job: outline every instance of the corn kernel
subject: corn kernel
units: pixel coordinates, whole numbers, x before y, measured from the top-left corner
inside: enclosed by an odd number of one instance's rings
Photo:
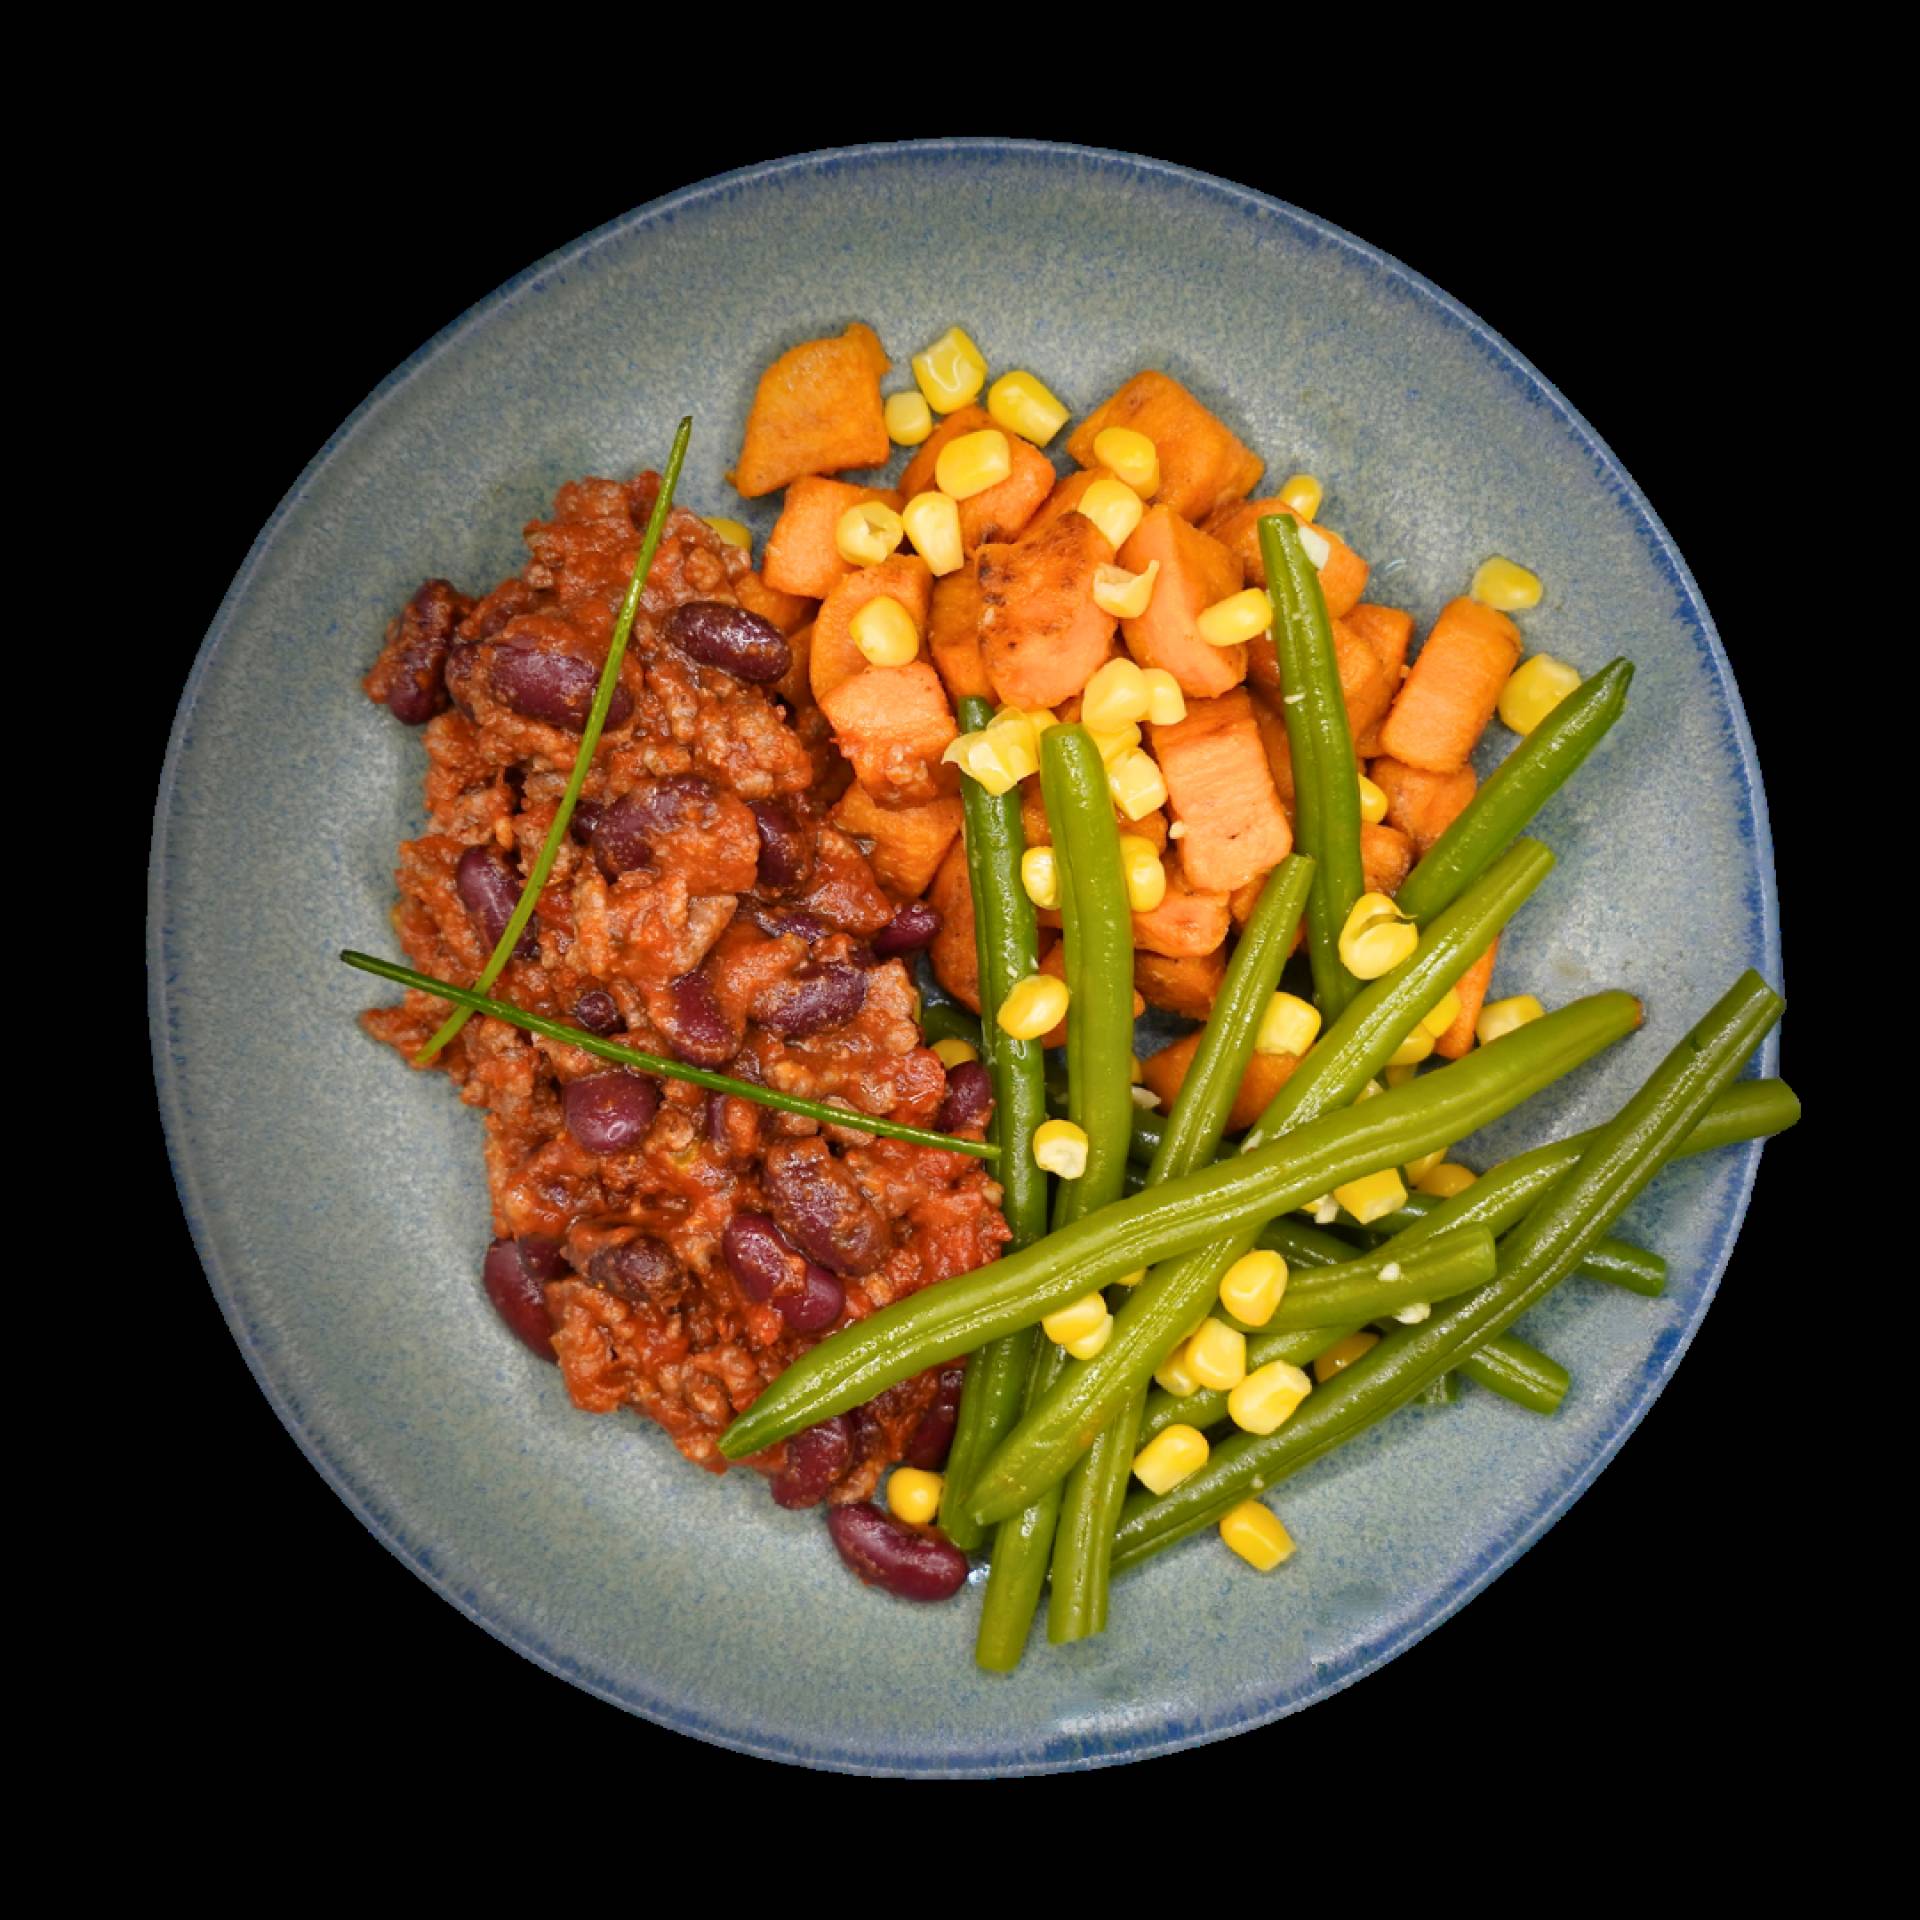
[[[1093,1290],[1071,1303],[1043,1317],[1042,1328],[1048,1339],[1059,1345],[1065,1346],[1097,1330],[1101,1322],[1109,1318],[1104,1296],[1097,1290]]]
[[[1105,1348],[1114,1330],[1114,1321],[1111,1314],[1104,1314],[1100,1322],[1090,1332],[1075,1340],[1063,1343],[1063,1350],[1072,1357],[1084,1361],[1095,1359]]]
[[[968,335],[960,328],[952,327],[929,347],[912,357],[910,364],[916,383],[932,411],[945,416],[972,402],[982,390],[987,370],[985,359]]]
[[[837,520],[835,532],[836,549],[843,560],[854,566],[874,565],[884,561],[898,548],[904,536],[904,524],[901,515],[881,502],[869,501],[848,508]]]
[[[1229,1390],[1246,1377],[1246,1345],[1244,1333],[1209,1315],[1187,1342],[1186,1364],[1200,1386],[1213,1390]]]
[[[1145,614],[1151,603],[1159,570],[1159,562],[1154,559],[1143,573],[1133,574],[1115,565],[1104,563],[1096,567],[1092,590],[1093,601],[1102,611],[1118,619],[1136,619]]]
[[[996,1015],[999,1026],[1012,1037],[1021,1040],[1037,1040],[1051,1032],[1066,1015],[1070,997],[1066,983],[1054,975],[1037,972],[1024,977],[1008,992]]]
[[[942,447],[936,461],[935,475],[939,489],[957,501],[966,500],[1006,480],[1011,472],[1011,451],[1006,436],[997,429],[986,429],[954,437]]]
[[[1486,1003],[1481,1009],[1475,1027],[1476,1038],[1483,1045],[1487,1045],[1527,1024],[1544,1017],[1545,1008],[1534,995],[1524,994]]]
[[[1537,654],[1524,661],[1507,680],[1499,696],[1498,709],[1502,722],[1517,734],[1528,735],[1567,697],[1582,684],[1578,670],[1550,655]]]
[[[706,516],[706,523],[725,544],[744,550],[751,551],[752,537],[750,529],[737,519],[722,517]]]
[[[1154,725],[1174,725],[1186,717],[1186,703],[1184,691],[1172,673],[1164,668],[1150,668],[1145,671],[1149,700],[1147,717]]]
[[[1288,1263],[1277,1253],[1262,1248],[1244,1256],[1232,1264],[1220,1282],[1219,1297],[1222,1305],[1237,1319],[1250,1327],[1265,1327],[1282,1300],[1288,1280]]]
[[[1473,576],[1469,591],[1472,600],[1505,612],[1529,610],[1539,604],[1543,590],[1541,581],[1534,573],[1501,556],[1493,556],[1482,563]]]
[[[1018,778],[1027,778],[1039,771],[1039,730],[1033,716],[1018,708],[1006,707],[996,712],[985,731],[996,746],[1007,764],[1015,770]]]
[[[1153,1494],[1163,1495],[1206,1464],[1210,1449],[1206,1436],[1192,1426],[1176,1423],[1162,1430],[1135,1456],[1133,1473]]]
[[[1131,659],[1123,657],[1108,661],[1094,672],[1082,693],[1081,722],[1095,731],[1117,729],[1147,717],[1150,701],[1145,672]]]
[[[1311,1392],[1312,1382],[1303,1370],[1283,1360],[1275,1360],[1247,1375],[1229,1394],[1228,1413],[1235,1425],[1258,1436],[1273,1433],[1293,1414]]]
[[[1146,1278],[1147,1268],[1142,1267],[1122,1275],[1116,1276],[1112,1282],[1113,1285],[1129,1288],[1136,1286]]]
[[[891,595],[878,595],[864,603],[854,614],[849,623],[849,632],[860,652],[874,667],[900,667],[912,662],[919,652],[919,634],[907,609]]]
[[[1045,446],[1069,418],[1069,410],[1032,372],[1014,371],[1000,376],[988,390],[987,411],[996,424],[1037,446]]]
[[[933,422],[931,409],[924,395],[917,391],[901,391],[888,396],[883,404],[883,419],[890,439],[894,444],[905,447],[919,446],[931,435]]]
[[[1076,1124],[1064,1119],[1051,1119],[1041,1124],[1035,1131],[1033,1149],[1035,1162],[1045,1170],[1066,1179],[1077,1179],[1084,1173],[1088,1157],[1089,1141],[1086,1132]]]
[[[1108,427],[1094,437],[1093,451],[1096,461],[1144,500],[1150,499],[1160,486],[1161,476],[1157,447],[1151,438],[1138,430],[1124,427]]]
[[[1324,490],[1318,479],[1311,474],[1297,473],[1288,478],[1280,490],[1278,498],[1306,523],[1316,520],[1324,498]]]
[[[1474,1184],[1478,1176],[1461,1164],[1442,1161],[1418,1178],[1415,1183],[1419,1191],[1444,1199],[1454,1197]]]
[[[1153,842],[1140,836],[1122,834],[1119,839],[1120,854],[1130,909],[1137,913],[1149,913],[1159,907],[1165,899],[1168,884],[1165,867]]]
[[[949,495],[936,491],[927,491],[914,496],[903,509],[901,517],[906,536],[936,577],[943,576],[960,568],[965,561],[957,503]]]
[[[1058,864],[1052,846],[1032,846],[1023,853],[1020,870],[1023,890],[1036,908],[1057,909],[1060,903]]]
[[[1322,1022],[1321,1012],[1311,1002],[1290,993],[1276,992],[1262,1018],[1255,1039],[1255,1052],[1270,1055],[1291,1054],[1298,1058],[1306,1053],[1319,1033]]]
[[[1389,1089],[1396,1089],[1417,1077],[1418,1065],[1396,1066],[1389,1065],[1383,1071],[1386,1084]]]
[[[941,761],[958,765],[988,792],[996,796],[1003,795],[1015,786],[1021,777],[1002,752],[1002,743],[990,738],[987,729],[957,736],[943,752]]]
[[[1144,1066],[1137,1054],[1130,1056],[1130,1083],[1136,1087],[1144,1083]]]
[[[1431,1056],[1435,1047],[1435,1037],[1423,1024],[1417,1024],[1389,1057],[1388,1066],[1414,1066]]]
[[[1175,1398],[1186,1398],[1199,1391],[1199,1385],[1186,1362],[1186,1342],[1182,1341],[1160,1364],[1153,1376],[1157,1384]]]
[[[1089,726],[1088,730],[1101,756],[1103,763],[1109,767],[1122,755],[1139,747],[1142,737],[1141,731],[1137,723],[1127,722],[1114,729],[1106,730]]]
[[[1271,1571],[1291,1556],[1295,1549],[1292,1539],[1276,1516],[1260,1502],[1249,1500],[1235,1507],[1220,1522],[1220,1538],[1236,1555],[1259,1572]]]
[[[1108,766],[1110,792],[1121,812],[1130,820],[1139,820],[1164,805],[1167,798],[1167,789],[1159,767],[1145,751],[1135,747]]]
[[[1316,1381],[1324,1384],[1361,1357],[1379,1342],[1380,1335],[1369,1330],[1362,1330],[1346,1336],[1322,1352],[1312,1364]]]
[[[1358,779],[1361,818],[1365,823],[1378,824],[1385,820],[1389,803],[1384,790],[1362,773]]]
[[[1333,1196],[1351,1217],[1363,1226],[1405,1205],[1408,1195],[1398,1167],[1389,1167],[1336,1187]]]
[[[1403,1170],[1405,1181],[1411,1187],[1417,1187],[1423,1176],[1444,1161],[1447,1149],[1443,1147],[1405,1164]]]
[[[940,1473],[903,1466],[895,1468],[889,1477],[887,1487],[887,1507],[894,1517],[909,1525],[922,1526],[931,1524],[936,1517],[945,1479]]]
[[[1341,961],[1358,979],[1369,980],[1380,978],[1409,957],[1418,945],[1418,931],[1410,919],[1401,913],[1391,898],[1379,892],[1363,894],[1351,911],[1339,937],[1338,945]]]
[[[1422,1018],[1420,1025],[1437,1039],[1444,1036],[1458,1018],[1463,1006],[1457,988],[1449,988],[1440,1001]]]
[[[1139,524],[1144,512],[1139,496],[1117,479],[1104,474],[1089,485],[1081,497],[1076,510],[1092,520],[1116,550],[1122,546]]]
[[[1273,617],[1272,603],[1265,589],[1255,587],[1245,589],[1207,607],[1195,619],[1195,631],[1203,641],[1218,648],[1244,644],[1269,630]]]

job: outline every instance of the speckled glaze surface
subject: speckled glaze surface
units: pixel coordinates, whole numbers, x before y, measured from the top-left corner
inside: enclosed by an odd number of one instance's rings
[[[1525,559],[1548,584],[1526,638],[1590,670],[1622,650],[1639,664],[1629,715],[1537,827],[1561,862],[1502,950],[1501,985],[1556,1001],[1608,984],[1646,997],[1646,1031],[1463,1152],[1473,1162],[1603,1117],[1744,964],[1781,974],[1770,848],[1759,775],[1727,661],[1686,567],[1641,495],[1581,417],[1500,339],[1418,276],[1308,215],[1210,178],[1122,155],[986,141],[868,149],[799,158],[703,183],[636,212],[547,260],[454,323],[379,389],[302,474],[233,583],[184,694],[157,803],[149,954],[158,1087],[183,1203],[233,1337],[300,1446],[380,1539],[465,1615],[559,1676],[651,1719],[758,1755],[871,1773],[1006,1775],[1140,1759],[1269,1721],[1364,1676],[1462,1605],[1567,1510],[1662,1388],[1699,1325],[1731,1249],[1760,1154],[1748,1147],[1669,1172],[1622,1229],[1670,1257],[1673,1284],[1658,1302],[1572,1281],[1524,1329],[1571,1367],[1577,1385],[1557,1420],[1532,1419],[1483,1392],[1398,1417],[1286,1485],[1275,1500],[1301,1548],[1283,1573],[1257,1580],[1205,1537],[1123,1582],[1105,1638],[1064,1652],[1038,1644],[1014,1681],[980,1676],[969,1659],[978,1588],[944,1609],[915,1609],[854,1585],[815,1515],[778,1512],[757,1475],[704,1476],[636,1418],[588,1418],[491,1317],[476,1280],[489,1231],[479,1125],[439,1077],[411,1074],[355,1026],[369,984],[334,962],[341,944],[388,951],[393,848],[419,821],[420,746],[357,690],[390,612],[429,573],[481,589],[521,564],[520,529],[566,477],[658,465],[679,414],[697,419],[681,498],[707,511],[742,514],[725,481],[757,370],[789,343],[866,318],[897,363],[954,320],[970,328],[994,367],[1031,366],[1082,413],[1140,365],[1166,368],[1221,411],[1278,475],[1307,468],[1327,483],[1324,517],[1375,563],[1371,594],[1430,617],[1490,551]],[[763,534],[774,502],[743,514]]]

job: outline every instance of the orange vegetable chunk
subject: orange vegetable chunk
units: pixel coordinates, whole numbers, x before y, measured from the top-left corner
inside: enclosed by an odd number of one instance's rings
[[[1170,957],[1146,951],[1136,952],[1134,970],[1136,988],[1148,1004],[1187,1019],[1204,1020],[1208,1015],[1224,978],[1225,956],[1223,948],[1208,954]]]
[[[871,599],[884,594],[902,603],[924,636],[928,627],[933,577],[927,563],[914,553],[896,553],[883,563],[849,572],[824,599],[815,621],[810,666],[810,682],[815,700],[823,705],[829,693],[842,682],[867,669],[868,663],[850,633],[854,614]]]
[[[1143,433],[1155,443],[1162,478],[1153,500],[1194,522],[1251,492],[1264,470],[1264,462],[1186,388],[1162,372],[1147,370],[1135,375],[1077,426],[1067,442],[1067,453],[1084,469],[1099,466],[1093,447],[1098,434],[1110,427],[1128,427]]]
[[[1465,597],[1449,601],[1432,628],[1381,729],[1380,746],[1393,758],[1434,773],[1448,773],[1465,766],[1496,708],[1500,693],[1521,657],[1522,645],[1518,629],[1506,614]]]
[[[1477,776],[1470,766],[1441,775],[1407,765],[1386,755],[1369,762],[1368,775],[1388,796],[1387,823],[1410,836],[1418,854],[1424,854],[1471,801],[1477,789]]]
[[[1488,992],[1500,942],[1497,937],[1487,950],[1477,958],[1455,984],[1460,1001],[1460,1013],[1436,1043],[1435,1052],[1446,1059],[1459,1059],[1471,1050],[1476,1042],[1475,1027]]]
[[[902,496],[887,488],[870,488],[810,475],[795,480],[788,488],[781,514],[763,550],[762,572],[769,585],[785,593],[823,599],[853,568],[838,552],[836,538],[837,523],[848,509],[873,500],[899,511]]]
[[[1280,514],[1300,522],[1299,514],[1276,496],[1242,503],[1219,512],[1206,522],[1206,530],[1231,549],[1242,566],[1245,585],[1266,586],[1266,574],[1258,537],[1258,522],[1265,517]],[[1370,571],[1369,563],[1347,546],[1340,536],[1310,522],[1304,523],[1329,544],[1329,557],[1317,576],[1330,616],[1344,616],[1360,599]]]
[[[1189,697],[1207,698],[1226,693],[1246,678],[1248,650],[1245,646],[1216,647],[1201,639],[1195,626],[1200,612],[1242,588],[1238,563],[1225,547],[1164,505],[1150,507],[1119,552],[1119,564],[1130,573],[1141,573],[1155,560],[1161,568],[1146,613],[1121,623],[1127,649],[1143,668],[1166,668]]]
[[[977,564],[973,561],[933,581],[927,639],[932,660],[953,702],[969,697],[992,698],[993,690],[986,672],[980,641],[980,623],[983,607]]]
[[[971,888],[963,838],[956,838],[943,858],[927,897],[940,916],[941,925],[928,949],[930,966],[938,982],[961,1003],[977,1014],[981,1009],[980,985]]]
[[[1189,700],[1186,717],[1177,723],[1150,727],[1152,750],[1165,780],[1173,819],[1185,829],[1179,843],[1181,863],[1191,885],[1203,891],[1229,893],[1278,864],[1292,849],[1292,831],[1276,790],[1249,694],[1238,687],[1216,698]]]
[[[1230,923],[1230,901],[1226,892],[1199,890],[1190,885],[1179,858],[1166,860],[1167,892],[1161,904],[1150,912],[1133,914],[1135,946],[1173,959],[1213,953],[1224,942]]]
[[[761,376],[747,419],[740,456],[730,477],[738,492],[752,499],[774,492],[802,476],[878,466],[887,461],[891,445],[882,414],[880,382],[890,359],[871,327],[856,322],[838,337],[804,342],[780,355]]]
[[[829,817],[845,832],[871,844],[868,857],[878,880],[891,896],[902,902],[919,898],[931,884],[947,852],[963,829],[963,808],[958,795],[944,796],[921,804],[883,808],[857,779],[833,808]]]
[[[1115,620],[1096,605],[1092,592],[1095,569],[1113,559],[1113,548],[1092,521],[1077,513],[1064,516],[1035,539],[1015,544],[989,544],[979,550],[978,569],[982,606],[979,631],[986,672],[999,701],[1024,708],[1055,708],[1079,691],[1112,651]]]
[[[1226,1120],[1226,1131],[1239,1132],[1254,1123],[1291,1076],[1299,1061],[1291,1054],[1264,1055],[1256,1053],[1251,1056]],[[1143,1082],[1160,1098],[1162,1112],[1171,1111],[1203,1036],[1197,1031],[1174,1041],[1143,1061]]]
[[[957,770],[940,759],[958,731],[944,688],[932,666],[922,659],[898,668],[869,667],[836,685],[818,701],[860,783],[882,804],[915,806],[957,789]]]
[[[900,481],[905,498],[936,487],[936,467],[940,449],[960,435],[991,429],[1005,433],[1013,469],[1006,479],[957,504],[964,553],[971,554],[982,544],[1013,541],[1027,527],[1055,487],[1056,477],[1052,463],[1043,452],[1018,435],[1000,428],[984,410],[971,404],[948,415],[915,452]]]

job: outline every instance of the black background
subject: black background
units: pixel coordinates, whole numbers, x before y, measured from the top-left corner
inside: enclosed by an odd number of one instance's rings
[[[1462,1614],[1382,1672],[1297,1719],[1148,1769],[1194,1787],[1248,1762],[1284,1765],[1310,1733],[1316,1755],[1367,1766],[1375,1816],[1410,1807],[1436,1785],[1432,1760],[1495,1737],[1508,1765],[1532,1750],[1603,1783],[1630,1740],[1672,1790],[1693,1763],[1739,1753],[1770,1707],[1744,1629],[1767,1615],[1797,1519],[1743,1445],[1779,1388],[1763,1310],[1790,1204],[1810,1178],[1798,1138],[1775,1148],[1726,1287],[1681,1379],[1569,1518]],[[1690,561],[1735,662],[1765,764],[1786,764],[1787,690],[1771,677],[1776,600],[1755,554],[1754,513],[1792,493],[1800,426],[1751,383],[1752,288],[1766,270],[1778,209],[1748,187],[1739,152],[1698,160],[1645,134],[1625,171],[1612,160],[1550,169],[1503,141],[1448,154],[1445,167],[1357,168],[1323,147],[1308,178],[1289,177],[1258,151],[1167,140],[1148,149],[1293,199],[1416,267],[1484,317],[1568,394],[1639,480]],[[407,164],[364,190],[282,153],[265,197],[221,155],[166,162],[169,272],[221,293],[198,308],[154,397],[152,446],[174,450],[166,497],[194,502],[191,538],[168,545],[177,627],[137,663],[153,676],[151,758],[200,636],[255,532],[312,453],[375,383],[427,337],[524,265],[631,206],[706,174],[818,142],[774,137],[721,147],[678,144],[665,171],[641,159],[534,167],[515,143],[410,141]],[[168,1393],[172,1437],[211,1477],[164,1520],[178,1608],[166,1634],[186,1713],[236,1751],[298,1731],[302,1751],[350,1741],[370,1781],[439,1761],[464,1773],[500,1758],[670,1772],[691,1786],[804,1795],[809,1783],[632,1720],[537,1670],[462,1620],[381,1549],[298,1457],[223,1332],[164,1181],[155,1138],[156,1232],[173,1237],[186,1392]],[[1804,1022],[1786,1066],[1805,1095],[1811,1066]],[[1686,860],[1684,821],[1652,857]],[[1793,899],[1794,862],[1782,856],[1782,892]]]

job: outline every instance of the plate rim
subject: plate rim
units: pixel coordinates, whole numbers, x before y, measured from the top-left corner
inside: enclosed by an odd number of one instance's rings
[[[679,1702],[649,1697],[583,1669],[515,1623],[494,1619],[439,1568],[428,1545],[408,1540],[371,1494],[331,1459],[290,1395],[271,1376],[212,1241],[190,1163],[189,1122],[171,1036],[172,927],[167,914],[172,823],[186,751],[204,683],[245,595],[284,523],[361,423],[419,375],[455,338],[541,281],[613,240],[746,186],[841,167],[992,155],[1118,169],[1276,219],[1383,272],[1442,313],[1583,446],[1637,524],[1699,633],[1727,711],[1758,868],[1762,959],[1775,986],[1781,985],[1781,930],[1773,839],[1759,758],[1732,666],[1697,581],[1657,512],[1611,448],[1551,381],[1493,327],[1417,270],[1318,215],[1264,192],[1179,163],[1081,143],[977,136],[840,145],[757,162],[693,182],[629,209],[540,258],[465,308],[382,378],[309,459],[260,529],[215,612],[182,687],[163,758],[150,843],[146,940],[150,1049],[168,1162],[183,1215],[210,1289],[254,1381],[307,1461],[375,1539],[462,1616],[557,1679],[655,1724],[755,1758],[876,1777],[978,1778],[1080,1771],[1157,1757],[1268,1725],[1349,1687],[1425,1638],[1525,1554],[1594,1483],[1670,1381],[1711,1308],[1746,1216],[1762,1148],[1750,1142],[1692,1314],[1641,1380],[1607,1437],[1516,1534],[1485,1550],[1439,1602],[1352,1662],[1324,1670],[1296,1697],[1250,1689],[1246,1708],[1199,1726],[1166,1722],[1122,1732],[1096,1752],[1081,1745],[1036,1753],[1031,1745],[969,1756],[961,1765],[934,1753],[803,1745],[708,1720]],[[1759,1056],[1764,1069],[1778,1061],[1777,1029]]]

